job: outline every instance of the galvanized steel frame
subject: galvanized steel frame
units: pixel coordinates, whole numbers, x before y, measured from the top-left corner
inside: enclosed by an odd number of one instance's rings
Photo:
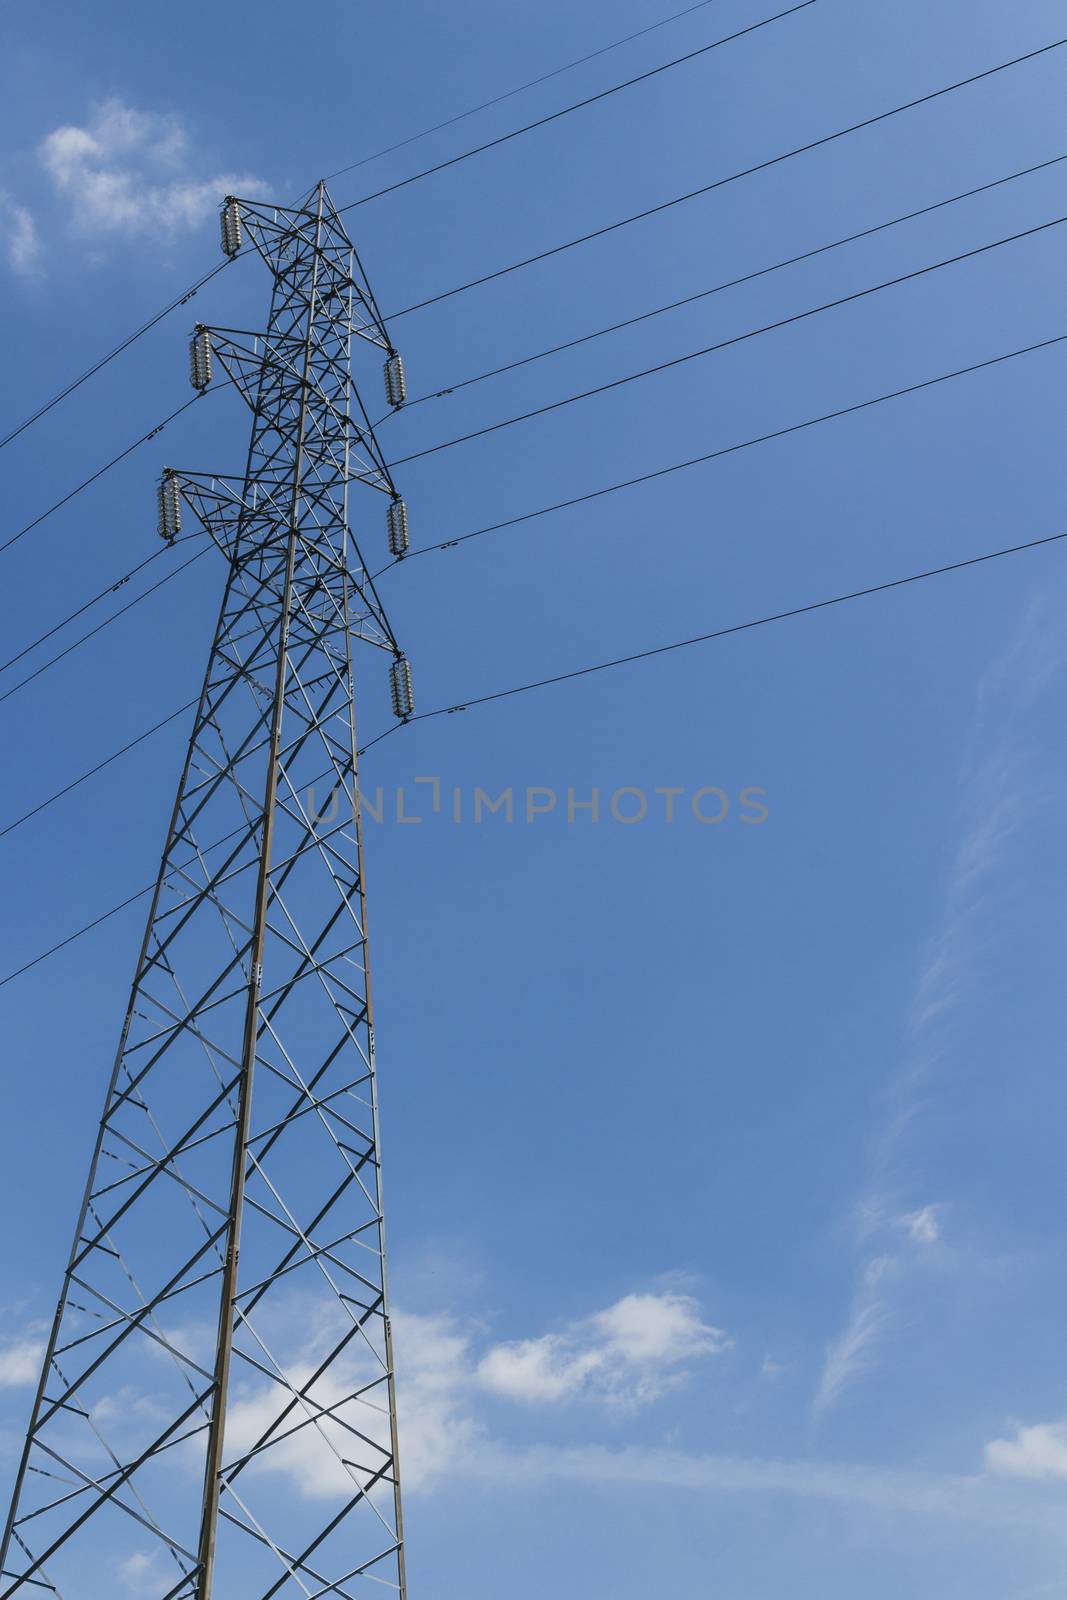
[[[297,209],[240,201],[241,222],[274,281],[266,335],[211,330],[212,351],[253,412],[244,479],[177,473],[183,499],[228,559],[225,590],[0,1553],[0,1598],[50,1592],[69,1600],[110,1591],[110,1569],[147,1534],[163,1600],[264,1600],[406,1592],[391,1325],[389,1319],[352,668],[354,638],[398,658],[399,649],[349,525],[349,482],[396,497],[396,489],[349,371],[352,336],[389,355],[393,349],[361,265],[323,184]],[[321,1447],[327,1507],[276,1491],[308,1457],[308,1443]],[[148,1371],[147,1426],[132,1425]],[[211,1350],[205,1344],[205,1306],[217,1313]],[[228,1447],[226,1421],[239,1410],[244,1420]],[[104,1436],[122,1394],[117,1440]],[[309,796],[329,784],[327,812]]]

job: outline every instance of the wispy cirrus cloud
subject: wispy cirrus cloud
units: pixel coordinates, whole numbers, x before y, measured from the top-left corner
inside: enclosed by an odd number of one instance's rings
[[[670,1488],[716,1499],[726,1496],[781,1497],[877,1511],[892,1517],[907,1515],[1018,1528],[1062,1539],[1062,1513],[1058,1503],[1037,1501],[1006,1484],[999,1485],[982,1476],[956,1476],[868,1466],[862,1463],[793,1458],[743,1457],[641,1447],[514,1448],[493,1443],[457,1464],[456,1474],[511,1488],[553,1483]]]
[[[888,1087],[886,1117],[873,1151],[866,1188],[856,1209],[855,1246],[858,1258],[856,1287],[849,1317],[841,1332],[828,1344],[813,1401],[815,1412],[826,1411],[878,1365],[881,1349],[897,1325],[892,1297],[911,1267],[943,1242],[943,1207],[927,1202],[908,1208],[902,1202],[895,1172],[900,1147],[923,1110],[939,1069],[951,1048],[952,1021],[974,990],[996,928],[989,915],[996,877],[1015,839],[1046,799],[1034,778],[1028,753],[1016,737],[1019,717],[1067,663],[1062,617],[1048,601],[1031,604],[1016,635],[980,679],[958,781],[960,837],[949,863],[938,921],[921,952],[907,1010],[903,1059]]]
[[[822,1412],[835,1403],[847,1389],[860,1380],[875,1363],[877,1347],[887,1324],[887,1311],[882,1292],[882,1279],[893,1267],[893,1258],[882,1256],[868,1262],[862,1275],[856,1303],[849,1320],[841,1332],[828,1347],[814,1401],[815,1412]]]

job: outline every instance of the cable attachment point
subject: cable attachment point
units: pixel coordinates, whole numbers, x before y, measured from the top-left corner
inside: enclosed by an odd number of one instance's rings
[[[405,501],[398,497],[390,503],[387,509],[388,545],[391,554],[398,560],[404,556],[410,546],[408,513]]]
[[[224,253],[231,259],[240,252],[243,242],[243,235],[239,203],[232,197],[227,197],[222,207],[220,219],[221,246]]]
[[[158,518],[158,533],[166,542],[171,543],[181,531],[182,523],[182,510],[179,480],[172,469],[165,468],[157,492]]]
[[[407,721],[414,711],[413,683],[410,663],[405,656],[399,655],[390,666],[390,682],[392,702],[394,713],[398,720]]]
[[[198,392],[202,392],[208,388],[212,380],[212,346],[210,330],[201,324],[196,326],[190,346],[190,378],[192,385]]]
[[[384,364],[385,391],[388,403],[395,409],[399,409],[406,401],[406,381],[402,357],[393,350]]]

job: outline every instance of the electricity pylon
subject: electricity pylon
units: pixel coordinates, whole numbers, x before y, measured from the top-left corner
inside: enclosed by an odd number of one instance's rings
[[[352,641],[387,652],[397,716],[411,714],[410,675],[349,526],[348,484],[382,493],[393,553],[406,544],[406,515],[348,369],[352,336],[384,353],[389,401],[403,401],[403,374],[364,273],[323,185],[299,208],[226,201],[222,246],[236,255],[246,236],[274,277],[266,334],[197,328],[192,347],[192,382],[205,388],[216,360],[253,410],[251,441],[243,479],[165,472],[160,489],[160,533],[179,537],[184,513],[196,519],[226,558],[225,591],[3,1540],[0,1594],[112,1600],[127,1579],[137,1593],[170,1600],[288,1600],[406,1593],[392,1341],[388,1304],[352,672]]]

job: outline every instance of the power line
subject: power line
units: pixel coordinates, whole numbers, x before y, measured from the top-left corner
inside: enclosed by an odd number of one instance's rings
[[[640,74],[529,123],[364,196],[337,209],[340,215],[432,176],[552,123],[722,47],[796,14],[815,4],[818,0],[799,0],[789,8],[716,40]]]
[[[907,281],[911,278],[920,276],[938,269],[943,266],[949,265],[998,247],[1002,244],[1012,242],[1051,227],[1060,225],[1066,218],[1061,218],[1016,235],[1012,235],[1005,239],[997,241],[962,255],[950,258],[946,261],[937,263],[918,270],[914,273],[905,275],[899,278],[891,280],[887,283],[871,287],[827,304],[768,325],[761,328],[709,347],[705,351],[694,353],[699,354],[709,353],[728,347],[732,344],[756,337],[766,332],[776,330],[793,322],[800,321],[826,310],[832,309],[847,303],[852,300],[859,299],[879,291],[884,288],[890,287]],[[564,345],[553,347],[547,351],[530,356],[501,368],[496,369],[492,372],[467,380],[463,383],[452,385],[452,389],[464,387],[469,384],[478,382],[487,377],[491,377],[501,372],[509,371],[516,367],[538,360],[543,356],[555,353],[559,350],[564,350],[596,338],[607,332],[615,331],[620,328],[624,328],[638,322],[657,315],[662,311],[672,309],[676,306],[688,304],[693,300],[701,298],[707,295],[719,292],[724,288],[733,287],[733,282],[706,290],[697,295],[689,297],[685,300],[673,303],[672,307],[664,307],[617,325],[609,329],[599,330],[598,332],[583,336]],[[949,200],[938,202],[933,206],[924,208],[920,211],[908,213],[906,217],[895,219],[891,222],[884,223],[858,234],[850,235],[846,240],[838,241],[834,244],[824,246],[803,256],[794,258],[790,262],[779,263],[772,267],[762,269],[739,280],[734,280],[734,283],[740,283],[747,282],[756,277],[778,270],[781,266],[790,265],[794,261],[807,259],[811,256],[836,248],[841,244],[876,233],[882,229],[893,226],[900,221],[909,220],[913,217],[921,215],[928,211],[937,209],[942,206],[949,205],[958,199],[965,198],[972,194],[983,192],[987,189],[1011,181],[1013,178],[1004,178],[987,185],[983,185],[980,189],[968,191],[966,195],[953,197]],[[111,618],[92,630],[81,639],[40,668],[5,694],[0,694],[0,703],[17,689],[23,686],[37,676],[49,666],[60,660],[73,649],[93,636],[115,620],[122,616],[125,612],[142,599],[146,598],[157,589],[184,570],[187,565],[192,564],[187,562],[183,566],[176,569],[158,584],[154,585],[136,600],[131,602],[129,606],[124,607]],[[7,662],[0,665],[0,671],[2,671],[27,654],[38,645],[57,631],[68,622],[72,620],[97,601],[112,592],[129,578],[151,561],[157,559],[159,555],[165,552],[160,551],[146,561],[142,563],[123,578],[119,579],[117,584],[112,585],[107,589],[103,591],[92,600],[86,603],[62,622],[55,625],[37,639],[25,647]],[[1066,159],[1067,157],[1061,156],[1035,167],[1027,169],[1025,173],[1011,175],[1013,177],[1027,175],[1031,172],[1041,170],[1047,166],[1053,165]],[[447,444],[439,445],[424,453],[428,453],[449,447],[449,444],[462,442],[466,439],[479,436],[478,434],[464,436],[464,440],[451,441]],[[608,388],[634,380],[628,379],[616,380],[616,385],[609,385]],[[695,358],[692,354],[678,358],[679,362]],[[541,412],[526,413],[522,418],[512,420],[524,420],[528,416],[537,415]],[[496,428],[508,426],[510,421],[492,425]],[[649,374],[664,369],[661,367],[648,369]],[[572,403],[568,400],[555,403],[557,406]],[[159,429],[154,429],[151,434],[145,435],[146,439],[153,436]],[[602,391],[595,390],[586,392],[588,394],[594,394]],[[412,554],[419,553],[425,553],[425,549],[421,551],[413,551]],[[431,546],[425,548],[432,549],[438,548],[442,546]],[[415,459],[414,457],[406,457],[404,461]],[[85,481],[90,484],[95,479],[91,479]],[[585,398],[584,394],[574,398]],[[457,541],[446,541],[446,545]],[[467,535],[461,537],[472,537],[475,535]],[[73,494],[79,492],[78,490],[70,492]],[[188,405],[194,403],[191,401],[186,403]],[[481,431],[494,431],[492,429]],[[116,460],[122,459],[121,455]],[[417,401],[408,403],[420,403]],[[94,478],[100,474],[94,474]],[[643,376],[647,374],[634,375]],[[446,390],[441,392],[450,392]],[[423,398],[432,398],[428,396]]]
[[[463,543],[561,511],[618,492],[751,449],[940,385],[1042,350],[1067,342],[1067,333],[901,388],[874,397],[728,446],[620,481],[429,545],[411,548],[404,559],[456,547]]]
[[[389,463],[390,470],[560,409],[586,399],[597,397],[648,377],[749,341],[895,287],[911,282],[947,267],[988,253],[1005,245],[1038,235],[1067,222],[1067,214],[1028,229],[795,314],[600,385],[398,458]]]
[[[0,979],[0,988],[14,981],[83,936],[101,925],[151,892],[155,887],[154,883],[139,890],[122,902],[110,909],[64,938],[48,949]]]
[[[179,296],[165,306],[51,398],[0,439],[0,449],[5,447],[85,383],[177,308],[185,304],[203,287],[223,270],[233,258],[228,257],[197,280]]]
[[[170,571],[147,589],[136,596],[115,612],[42,664],[13,686],[0,693],[0,704],[24,688],[91,639],[119,620],[127,613],[167,584],[208,553],[205,546],[179,566]]]
[[[546,259],[705,194],[847,136],[1001,72],[1034,59],[1063,46],[1067,39],[1060,39],[1038,49],[863,121],[705,186],[566,242],[389,314],[389,320],[395,320]],[[229,258],[221,262],[198,279],[181,294],[133,332],[0,439],[0,450],[7,445],[71,394],[179,306],[185,303],[228,265]],[[357,205],[377,196],[368,196],[352,205]],[[678,16],[689,14],[681,11]]]
[[[744,170],[499,269],[389,314],[388,320],[394,320],[443,301],[659,213],[857,132],[1064,46],[1067,39],[1060,39],[1036,50],[938,90]],[[186,302],[223,269],[231,258],[219,263],[65,387],[0,439],[0,450],[55,407],[173,311]]]
[[[441,717],[647,660],[892,591],[1067,540],[1066,532],[1035,539],[819,600],[679,640],[518,685],[418,714],[407,720],[412,723]],[[151,892],[155,883],[134,893],[0,980],[2,988]],[[361,753],[408,724],[399,722],[366,745]],[[201,852],[205,855],[225,842],[223,838]]]
[[[691,294],[672,302],[517,359],[460,381],[454,381],[438,390],[405,401],[405,411],[430,400],[449,396],[458,391],[663,315],[752,282],[880,233],[1067,161],[1064,154],[856,232],[834,241]]]
[[[0,554],[7,550],[126,458],[142,445],[156,437],[166,427],[199,401],[204,393],[213,392],[209,390],[197,393],[141,436],[126,447],[74,488],[20,529],[0,545]]]
[[[1067,342],[1064,334],[826,413],[738,443],[552,504],[434,544],[412,549],[404,559],[458,546],[462,543],[517,525],[702,464],[726,457],[886,403],[1001,364],[1013,359]],[[193,706],[197,702],[188,702],[0,830],[2,838],[147,739]]]
[[[508,275],[712,192],[773,168],[797,157],[828,145],[1063,47],[1067,42],[1066,37],[1038,49],[932,92],[707,184],[469,281],[387,314],[387,320],[392,321]]]
[[[960,571],[1067,539],[1067,532],[1047,536],[851,591],[736,624],[519,685],[415,715],[407,720],[414,722],[440,717],[667,654],[904,587],[929,579]]]
[[[199,278],[178,296],[167,304],[78,376],[67,384],[50,399],[45,402],[13,428],[5,435],[0,438],[0,449],[5,447],[79,388],[176,309],[185,304],[203,287],[224,269],[234,257],[230,257],[219,263]],[[569,63],[507,93],[459,115],[433,128],[424,130],[420,133],[413,135],[397,144],[331,174],[329,178],[334,178],[402,147],[481,110],[485,109],[557,75],[635,39],[705,7],[714,0],[700,0],[699,4],[692,6],[648,27],[617,41],[574,62]],[[679,62],[668,63],[642,76],[651,76],[692,57],[690,56],[679,58]],[[520,129],[506,136],[505,140],[516,137],[528,129]],[[630,83],[620,85],[604,93],[611,94],[622,88],[629,87]],[[580,106],[573,106],[562,112],[556,113],[556,117],[564,115],[570,110],[577,110]],[[453,159],[457,161],[467,159],[467,155],[481,153],[478,151],[472,151],[463,156]],[[367,196],[363,199],[352,204],[359,205],[376,196]],[[604,96],[595,96],[590,100],[579,104],[590,104],[594,100]],[[404,184],[416,181],[415,177],[403,180]],[[815,0],[804,0],[805,5],[815,3]],[[704,47],[705,50],[715,48],[716,44]],[[764,27],[767,23],[759,23],[754,27]],[[703,52],[698,50],[691,55],[697,55]],[[530,124],[531,128],[542,124]],[[479,148],[486,149],[491,147],[487,145]],[[630,81],[636,83],[641,79],[635,79]],[[548,122],[554,118],[542,119]],[[793,9],[803,9],[802,5]],[[424,176],[429,174],[420,174],[416,176]],[[444,165],[455,164],[451,162]]]
[[[116,592],[138,574],[168,553],[172,544],[160,544],[158,549],[128,571],[20,649],[17,653],[0,664],[0,672],[5,671],[108,596]],[[198,539],[199,534],[185,536]],[[185,542],[182,538],[171,543]]]
[[[168,715],[39,803],[19,817],[0,829],[0,838],[4,837],[38,814],[146,740],[195,706],[197,701],[191,700]]]
[[[627,35],[516,87],[352,163],[327,175],[324,181],[328,182],[349,172],[389,155],[437,132],[442,131],[485,110],[490,109],[516,96],[670,24],[706,8],[716,0],[698,0],[697,4],[691,5],[633,33]]]

